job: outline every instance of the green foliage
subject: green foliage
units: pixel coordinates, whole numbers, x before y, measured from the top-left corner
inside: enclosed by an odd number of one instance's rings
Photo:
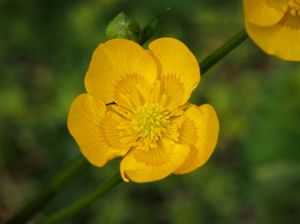
[[[243,22],[241,1],[217,0],[164,1],[110,0],[61,1],[55,0],[40,1],[32,0],[25,1],[5,0],[0,2],[0,173],[0,223],[47,184],[50,179],[70,160],[79,154],[78,148],[66,130],[66,118],[69,106],[75,96],[84,91],[83,80],[92,53],[98,44],[106,39],[105,30],[107,23],[121,11],[125,11],[145,27],[153,17],[166,8],[171,7],[170,11],[158,21],[156,36],[174,36],[184,41],[197,56],[201,60],[242,28]],[[126,184],[115,189],[88,209],[81,212],[68,223],[207,223],[283,223],[292,224],[300,220],[300,169],[299,160],[300,131],[299,127],[300,101],[300,75],[299,64],[284,62],[263,54],[249,41],[235,50],[202,78],[199,91],[193,96],[193,101],[199,104],[207,102],[213,105],[217,110],[221,123],[220,141],[214,155],[204,167],[190,174],[182,176],[171,176],[163,181],[144,185]],[[50,213],[88,192],[115,172],[118,168],[119,160],[111,162],[109,166],[101,169],[91,167],[80,174],[62,194],[47,207],[46,212]]]

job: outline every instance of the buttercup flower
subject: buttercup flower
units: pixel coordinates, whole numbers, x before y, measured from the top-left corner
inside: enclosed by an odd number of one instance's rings
[[[208,104],[198,106],[186,103],[200,80],[199,66],[194,56],[185,45],[176,39],[168,38],[161,38],[150,43],[149,50],[145,50],[135,42],[123,39],[115,39],[99,45],[93,54],[91,62],[85,78],[85,85],[87,93],[79,95],[72,104],[68,118],[68,129],[80,147],[81,152],[93,165],[101,167],[113,158],[123,156],[120,166],[120,171],[124,181],[147,182],[161,179],[173,173],[182,174],[190,172],[203,165],[211,155],[216,145],[219,127],[218,119],[214,109]]]
[[[245,24],[247,32],[250,37],[262,50],[271,55],[274,55],[285,60],[296,61],[300,61],[300,0],[244,0]]]

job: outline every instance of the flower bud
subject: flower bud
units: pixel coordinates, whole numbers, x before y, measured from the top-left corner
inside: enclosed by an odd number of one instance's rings
[[[131,40],[138,42],[139,38],[139,33],[140,29],[138,23],[133,19],[129,17],[123,12],[119,14],[108,24],[108,25],[106,29],[106,35],[107,35],[109,39],[119,38],[123,38]]]

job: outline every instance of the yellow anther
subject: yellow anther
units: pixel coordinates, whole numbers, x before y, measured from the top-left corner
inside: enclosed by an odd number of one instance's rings
[[[293,16],[296,16],[297,12],[295,9],[291,9],[290,11]]]
[[[146,137],[148,136],[152,139],[156,138],[169,122],[169,116],[165,109],[160,105],[151,103],[146,103],[146,104],[140,107],[135,114],[132,121],[136,131],[138,131],[140,137]]]
[[[292,16],[295,16],[300,15],[300,1],[298,0],[289,0],[288,4],[287,5],[287,6],[289,10],[288,10]]]

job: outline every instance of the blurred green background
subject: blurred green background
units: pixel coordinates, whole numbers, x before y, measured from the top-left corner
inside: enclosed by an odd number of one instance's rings
[[[69,107],[74,97],[84,91],[83,80],[92,52],[99,43],[105,40],[105,29],[108,22],[115,16],[122,11],[135,18],[143,26],[164,9],[171,7],[170,11],[164,14],[160,21],[157,36],[172,36],[184,41],[200,60],[241,29],[243,24],[242,2],[237,0],[142,1],[110,0],[67,0],[63,1],[55,0],[0,0],[0,202],[0,223],[10,216],[27,201],[46,186],[50,179],[73,158],[79,154],[78,147],[68,133],[66,126],[66,118]],[[123,184],[100,200],[65,223],[150,223],[194,224],[205,223],[273,223],[284,224],[300,223],[300,65],[296,63],[285,62],[262,53],[249,39],[203,76],[198,90],[192,100],[199,104],[208,102],[216,108],[220,119],[221,127],[220,137],[217,149],[207,164],[191,174],[180,176],[170,176],[162,181],[143,185],[131,184]],[[45,210],[45,214],[50,213],[88,192],[115,172],[118,168],[119,160],[115,160],[100,170],[91,166],[82,172],[78,176]]]

